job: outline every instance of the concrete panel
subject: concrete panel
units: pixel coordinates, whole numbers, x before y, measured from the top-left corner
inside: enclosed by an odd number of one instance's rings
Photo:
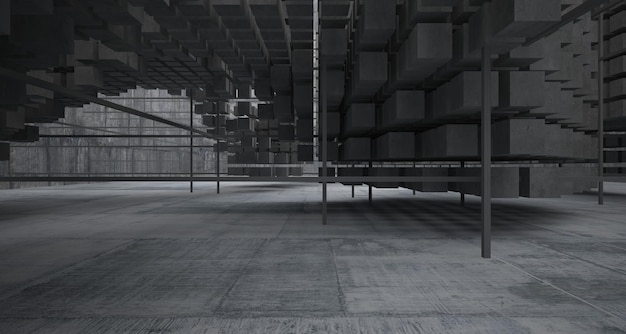
[[[558,177],[561,169],[548,167],[524,167],[519,169],[520,174],[519,185],[519,193],[521,197],[536,198],[559,198],[563,193]]]
[[[418,157],[426,159],[451,159],[462,160],[463,158],[476,157],[479,155],[478,145],[479,141],[478,127],[475,125],[449,124],[418,134],[416,142],[419,152]]]
[[[338,176],[351,176],[355,177],[362,176],[366,176],[367,174],[367,169],[365,168],[358,168],[354,167],[356,168],[338,168]],[[364,183],[360,182],[342,182],[343,185],[361,185]]]
[[[345,161],[367,161],[371,159],[371,139],[369,138],[351,137],[344,140],[340,148],[340,160]]]
[[[377,92],[380,87],[387,81],[387,76],[388,72],[387,67],[387,53],[383,52],[361,52],[357,55],[354,68],[352,72],[352,81],[351,85],[352,89],[351,94],[353,100],[368,99]]]
[[[448,192],[448,182],[405,182],[400,185],[409,189],[416,190],[422,192]],[[448,168],[404,168],[403,171],[403,176],[415,176],[424,177],[428,176],[437,177],[446,177],[449,173]]]
[[[296,115],[300,118],[313,119],[313,86],[310,84],[304,84],[298,83],[294,85],[293,101],[295,109]]]
[[[292,51],[292,72],[294,81],[309,81],[313,79],[313,57],[312,50],[308,49],[298,49]]]
[[[321,38],[320,57],[324,59],[329,65],[343,65],[344,62],[347,55],[348,45],[348,35],[346,29],[322,29]]]
[[[368,176],[392,177],[396,177],[401,176],[400,168],[369,168],[368,171]],[[379,188],[396,188],[400,187],[400,182],[369,182],[368,184],[374,187]]]
[[[516,167],[492,167],[491,189],[492,197],[495,198],[516,198],[520,196],[520,170]],[[480,196],[481,194],[481,187],[480,183],[457,183],[450,186],[457,191],[461,191],[465,193]],[[480,168],[455,168],[450,172],[456,176],[466,176],[479,177],[481,172]]]
[[[396,91],[393,95],[386,100],[381,109],[382,115],[382,128],[391,128],[395,126],[409,125],[422,120],[425,118],[425,96],[424,91]]]
[[[412,160],[415,155],[415,134],[410,132],[390,132],[375,139],[375,158],[378,160]]]
[[[298,145],[297,156],[298,161],[301,162],[310,162],[314,160],[314,146],[310,145]]]
[[[448,108],[438,108],[434,110],[434,115],[441,117],[454,116],[458,116],[480,112],[482,107],[482,102],[481,98],[482,94],[481,76],[481,72],[475,71],[465,71],[453,78],[448,85],[446,93],[442,95],[437,95],[438,102],[437,105],[448,103]],[[491,78],[492,88],[491,100],[494,107],[499,105],[499,94],[498,90],[499,84],[499,79],[498,72],[492,72]]]
[[[511,119],[497,122],[492,125],[492,145],[493,149],[492,154],[495,156],[525,156],[534,157],[546,155],[546,149],[545,134],[549,129],[546,125],[544,119]]]
[[[291,96],[287,95],[277,95],[274,99],[274,115],[277,119],[282,120],[289,121],[293,119],[293,111],[292,100]]]
[[[534,36],[543,30],[560,21],[561,17],[561,0],[502,0],[493,3],[491,13],[493,20],[493,34],[497,37],[522,37],[526,38]]]
[[[344,97],[345,87],[345,72],[342,70],[328,70],[327,72],[326,89],[322,92],[327,94],[327,102],[328,108],[333,109],[338,108],[342,101]]]
[[[0,161],[8,161],[10,158],[10,144],[8,143],[0,143]]]
[[[314,127],[313,120],[311,119],[298,119],[296,122],[296,134],[299,141],[310,142],[314,141],[313,140],[313,131]]]
[[[356,34],[357,45],[360,51],[378,50],[385,46],[388,40],[396,29],[396,5],[391,1],[365,0],[361,8],[359,24]]]
[[[500,107],[507,110],[529,110],[543,106],[545,103],[545,76],[544,72],[536,71],[527,71],[523,72],[517,71],[504,71],[500,72],[499,81],[500,86],[499,95]]]
[[[276,92],[280,94],[286,94],[291,92],[291,67],[288,65],[272,65],[271,68],[271,83],[272,89]]]
[[[354,103],[349,108],[345,115],[344,123],[344,135],[349,136],[356,136],[365,134],[374,129],[376,125],[376,104]]]
[[[259,119],[264,120],[270,120],[274,119],[275,115],[274,114],[274,105],[272,104],[259,104],[258,107],[258,113]]]

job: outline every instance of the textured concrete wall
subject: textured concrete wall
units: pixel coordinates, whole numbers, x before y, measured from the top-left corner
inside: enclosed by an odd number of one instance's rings
[[[135,174],[144,175],[170,175],[189,172],[189,138],[42,138],[36,143],[11,143],[11,160],[0,163],[0,175],[24,176],[28,175],[45,176],[119,176]],[[96,105],[88,105],[83,108],[67,108],[63,119],[56,123],[41,125],[40,134],[88,135],[145,134],[188,135],[186,131],[182,130]],[[189,124],[189,100],[183,96],[178,97],[169,95],[166,91],[137,89],[121,96],[130,99],[113,99],[115,103],[121,104],[184,124]],[[215,152],[209,146],[213,145],[213,139],[194,138],[194,173],[215,173]],[[35,186],[46,186],[50,183],[6,183],[0,183],[0,188],[17,188]],[[194,114],[194,127],[201,129],[206,128],[201,122],[201,116]],[[222,154],[222,171],[227,172],[226,154]],[[172,100],[156,99],[136,99],[145,97],[176,98]],[[177,145],[183,146],[179,148],[171,147]]]

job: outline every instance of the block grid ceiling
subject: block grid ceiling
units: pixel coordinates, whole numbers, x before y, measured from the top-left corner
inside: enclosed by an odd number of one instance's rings
[[[231,175],[298,175],[303,170],[286,166],[315,160],[320,154],[320,141],[327,140],[329,161],[344,164],[376,162],[442,162],[477,161],[479,157],[480,83],[480,50],[488,40],[493,56],[492,84],[494,157],[497,162],[523,163],[576,164],[566,172],[575,175],[591,175],[598,155],[597,123],[598,25],[589,12],[555,33],[527,46],[525,42],[584,2],[580,0],[411,0],[404,1],[354,0],[319,0],[320,58],[326,65],[325,85],[319,88],[328,103],[327,138],[322,138],[314,110],[314,1],[305,0],[0,0],[0,61],[4,67],[88,94],[116,95],[138,87],[167,89],[173,94],[190,91],[196,113],[210,133],[230,137],[217,146],[228,151]],[[53,122],[63,117],[65,106],[78,107],[84,104],[26,84],[0,79],[0,139],[7,141],[37,141],[37,127],[25,123]],[[605,89],[605,129],[612,131],[626,131],[626,5],[607,0],[613,7],[603,23]],[[433,168],[338,168],[340,175],[474,175],[477,169]],[[561,172],[558,168],[511,167],[499,169],[503,180],[510,180],[519,194]],[[624,174],[624,136],[608,135],[603,141],[614,150],[604,153],[609,173]],[[376,184],[376,186],[403,186],[420,190],[459,190],[456,184]],[[583,182],[562,191],[579,190],[592,186]],[[253,164],[265,164],[273,167],[244,167]],[[236,103],[226,103],[235,98],[243,99]],[[244,99],[265,101],[257,104]]]

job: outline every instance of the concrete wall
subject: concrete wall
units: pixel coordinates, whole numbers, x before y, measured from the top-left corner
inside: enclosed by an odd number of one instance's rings
[[[166,176],[189,172],[189,138],[42,138],[36,143],[11,143],[10,161],[0,162],[0,176],[92,176],[159,175]],[[64,118],[55,123],[40,125],[40,134],[79,135],[151,134],[188,135],[187,131],[175,128],[97,105],[88,105],[83,108],[67,108]],[[136,89],[111,100],[116,103],[124,105],[184,124],[189,124],[189,100],[183,96],[173,96],[162,90],[152,90]],[[214,145],[212,139],[194,138],[194,173],[215,173],[215,160],[216,154],[211,147],[201,147]],[[0,182],[0,189],[45,186],[58,183],[44,183]],[[206,128],[201,122],[201,116],[194,114],[194,127],[201,129]],[[227,159],[225,154],[221,154],[222,158],[221,170],[225,173],[227,169]],[[144,97],[158,97],[162,99],[136,99]],[[165,100],[161,98],[176,98],[172,100]],[[179,145],[183,147],[171,147]]]

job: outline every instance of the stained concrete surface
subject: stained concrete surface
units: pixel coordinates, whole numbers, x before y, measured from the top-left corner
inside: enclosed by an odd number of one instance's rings
[[[606,204],[598,207],[593,193],[546,200],[494,200],[493,259],[480,258],[480,209],[478,197],[468,196],[466,208],[459,205],[458,194],[412,194],[411,190],[374,190],[374,204],[367,203],[367,187],[356,187],[356,198],[350,198],[350,188],[330,184],[329,225],[321,226],[319,184],[222,184],[222,194],[216,196],[214,184],[198,183],[192,195],[185,183],[111,183],[0,191],[0,333],[626,333],[626,184],[607,184]]]

